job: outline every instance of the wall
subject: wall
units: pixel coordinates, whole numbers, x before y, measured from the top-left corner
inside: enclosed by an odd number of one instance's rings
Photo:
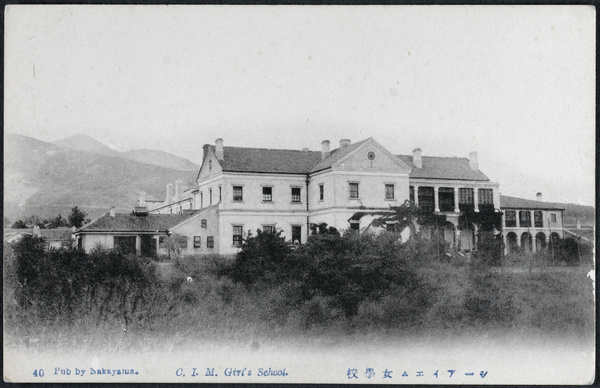
[[[212,207],[200,212],[196,215],[183,223],[171,229],[172,234],[178,234],[187,238],[187,248],[183,253],[188,255],[195,254],[210,254],[219,252],[219,220],[218,215],[219,211],[217,206]],[[214,236],[214,248],[207,248],[207,236]],[[194,245],[194,236],[200,236],[200,247],[195,249]],[[206,219],[206,228],[202,228],[202,220]],[[167,254],[166,250],[160,249],[160,254]]]

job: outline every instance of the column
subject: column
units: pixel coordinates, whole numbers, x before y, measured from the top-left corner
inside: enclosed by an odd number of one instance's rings
[[[454,211],[455,213],[459,213],[460,212],[459,205],[459,188],[454,188],[454,203],[455,201],[454,207]]]
[[[455,247],[457,251],[460,251],[461,247],[461,234],[460,230],[456,229],[455,234]]]
[[[438,213],[440,212],[439,203],[439,199],[438,186],[434,186],[434,212]]]
[[[517,237],[516,242],[518,247],[521,247],[521,236],[516,235],[518,236]]]
[[[417,207],[419,204],[418,194],[419,186],[417,185],[413,185],[414,191],[414,203]]]
[[[507,236],[508,235],[503,235],[504,254],[505,257],[508,253],[508,248],[509,242]]]
[[[141,238],[138,234],[138,236],[136,236],[136,244],[135,251],[136,249],[136,254],[138,257],[141,253]]]
[[[478,190],[477,188],[473,188],[474,204],[474,208],[475,212],[479,212],[479,205]]]

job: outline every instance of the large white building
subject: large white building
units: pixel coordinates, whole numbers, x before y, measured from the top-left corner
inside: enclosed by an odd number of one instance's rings
[[[472,248],[475,243],[476,225],[462,229],[458,227],[460,215],[469,209],[476,211],[485,207],[498,211],[500,207],[498,185],[479,170],[476,153],[472,152],[469,158],[445,158],[421,156],[421,149],[415,149],[412,155],[395,155],[371,138],[354,143],[347,139],[340,140],[339,147],[332,149],[329,140],[322,141],[321,151],[269,149],[224,146],[222,139],[203,147],[203,162],[197,177],[197,187],[182,191],[181,183],[167,186],[167,201],[150,208],[150,213],[169,214],[210,208],[216,210],[200,220],[217,229],[200,228],[187,237],[200,242],[198,247],[189,249],[189,253],[236,253],[244,236],[257,230],[282,230],[284,236],[292,242],[305,243],[310,231],[310,225],[325,223],[340,230],[367,228],[375,217],[410,200],[422,207],[446,215],[445,236],[451,245]],[[365,216],[358,218],[352,216],[359,212]]]

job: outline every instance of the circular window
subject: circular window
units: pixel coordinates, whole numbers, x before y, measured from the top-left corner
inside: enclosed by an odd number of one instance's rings
[[[376,156],[374,152],[373,151],[369,151],[367,154],[368,161],[369,160],[374,160]]]

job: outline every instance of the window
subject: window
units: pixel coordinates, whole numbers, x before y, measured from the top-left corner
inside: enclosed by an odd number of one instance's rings
[[[426,212],[434,213],[434,187],[418,187],[418,203],[420,208]]]
[[[212,160],[209,160],[209,172],[212,171]]]
[[[455,207],[454,200],[454,189],[452,188],[442,187],[438,189],[438,195],[440,211],[445,212],[453,212]]]
[[[479,210],[483,212],[493,212],[494,210],[493,195],[493,190],[491,189],[480,189],[478,190],[479,198]]]
[[[201,228],[207,228],[207,221],[206,219],[202,219],[201,222]]]
[[[275,231],[275,226],[273,225],[263,225],[263,232],[266,233],[274,233]]]
[[[557,218],[555,213],[551,213],[550,216],[550,218],[551,222],[555,223],[557,222]]]
[[[182,249],[187,249],[188,245],[188,241],[187,236],[179,236],[178,241],[179,247]]]
[[[516,227],[516,212],[513,210],[507,210],[505,213],[505,223],[506,227]]]
[[[301,226],[292,225],[292,241],[294,244],[299,243],[297,244],[301,243]]]
[[[359,222],[350,222],[350,230],[357,231],[359,231],[360,226]]]
[[[136,254],[136,236],[114,236],[114,248],[124,254]]]
[[[272,187],[268,187],[266,186],[262,188],[262,198],[263,202],[271,202],[272,200]]]
[[[200,206],[202,209],[203,205],[203,194],[204,193],[200,192]]]
[[[301,188],[297,187],[292,187],[291,190],[291,198],[292,202],[296,203],[300,203],[301,201]]]
[[[358,199],[359,197],[359,184],[357,183],[349,183],[349,198],[354,199]]]
[[[209,204],[212,204],[212,189],[209,189]]]
[[[531,215],[530,211],[519,211],[519,226],[522,227],[531,227]]]
[[[201,246],[201,236],[194,236],[193,240],[194,242],[194,248],[200,248]]]
[[[207,248],[214,248],[214,237],[212,236],[207,236]]]
[[[385,184],[385,199],[388,200],[392,200],[395,198],[394,195],[394,184]]]
[[[415,201],[415,193],[414,186],[409,186],[409,198],[410,202],[414,203]]]
[[[233,201],[236,202],[242,202],[243,200],[243,187],[241,186],[233,186]]]
[[[219,197],[218,199],[219,203],[221,202],[222,198],[222,188],[223,187],[219,186]]]
[[[319,186],[319,200],[322,201],[324,200],[324,186],[325,185],[321,184]]]
[[[537,227],[543,227],[543,218],[542,211],[534,211],[534,226]]]
[[[159,239],[159,248],[162,249],[166,249],[167,247],[167,238],[164,236],[160,236]]]
[[[241,247],[242,243],[243,227],[234,225],[233,228],[233,246],[236,247]]]
[[[459,188],[459,205],[470,205],[474,204],[474,197],[473,192],[474,192],[472,188]]]
[[[491,189],[479,189],[479,204],[493,204],[493,190]]]

